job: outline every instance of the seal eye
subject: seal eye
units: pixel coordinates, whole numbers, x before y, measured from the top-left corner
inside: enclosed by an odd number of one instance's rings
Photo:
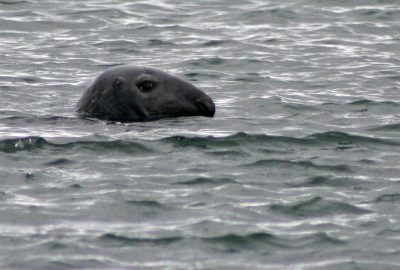
[[[155,83],[151,81],[142,81],[144,82],[140,82],[137,86],[140,90],[144,92],[148,92],[152,90],[155,86]]]

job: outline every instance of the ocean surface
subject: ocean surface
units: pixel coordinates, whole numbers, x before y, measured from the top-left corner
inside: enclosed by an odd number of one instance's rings
[[[263,0],[223,0],[213,1],[155,0],[151,1],[97,0],[0,0],[0,269],[62,270],[67,269],[252,269],[297,270],[306,269],[355,270],[400,269],[400,1],[396,0]],[[160,68],[192,83],[209,94],[217,104],[215,118],[190,117],[135,123],[120,123],[78,118],[74,109],[83,92],[93,79],[109,67],[126,63]]]

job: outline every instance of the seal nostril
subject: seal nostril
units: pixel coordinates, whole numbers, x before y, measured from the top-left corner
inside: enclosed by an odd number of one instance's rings
[[[209,117],[213,117],[215,113],[215,105],[211,98],[207,96],[203,96],[196,101],[196,105],[201,115]]]

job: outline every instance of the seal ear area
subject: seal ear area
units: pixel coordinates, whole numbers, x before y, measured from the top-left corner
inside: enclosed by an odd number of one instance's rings
[[[125,83],[125,79],[124,79],[120,77],[116,77],[118,78],[114,79],[113,84],[113,90],[116,91],[120,91],[122,90]]]

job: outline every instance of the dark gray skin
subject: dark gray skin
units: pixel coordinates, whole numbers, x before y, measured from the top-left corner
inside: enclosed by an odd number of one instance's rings
[[[92,117],[114,121],[126,122],[141,121],[149,121],[164,118],[186,116],[200,116],[213,117],[215,113],[215,105],[211,98],[202,91],[191,84],[167,73],[157,69],[151,68],[138,67],[131,65],[123,65],[108,69],[99,76],[89,87],[84,93],[77,106],[78,113],[85,117]]]

